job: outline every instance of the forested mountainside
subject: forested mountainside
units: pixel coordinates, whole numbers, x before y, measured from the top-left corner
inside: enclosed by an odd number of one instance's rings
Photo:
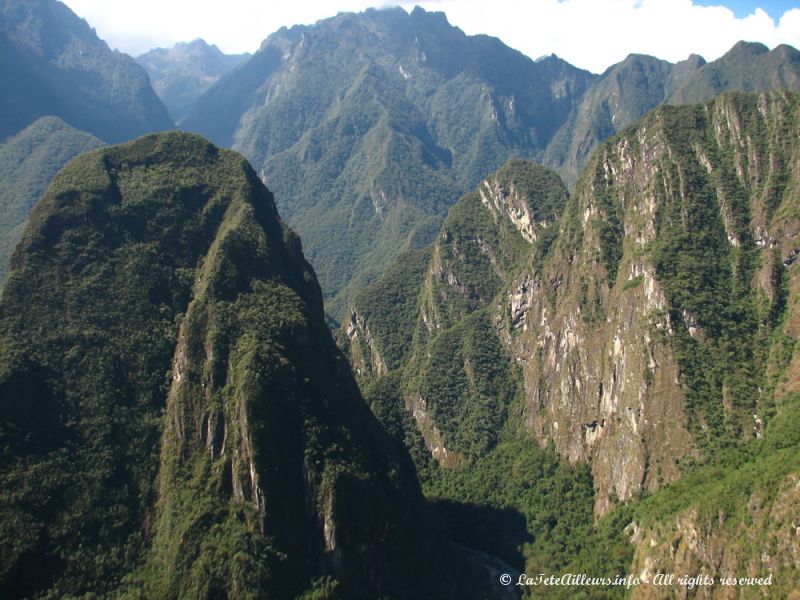
[[[347,305],[360,289],[380,276],[400,252],[420,248],[432,240],[452,202],[512,157],[531,159],[553,167],[572,188],[591,151],[605,139],[632,124],[661,103],[706,101],[726,90],[759,91],[782,89],[800,91],[800,53],[784,45],[770,52],[760,44],[738,44],[727,55],[709,64],[697,56],[676,65],[650,57],[632,56],[598,76],[576,68],[552,55],[535,62],[488,36],[466,36],[442,15],[417,8],[410,15],[400,8],[341,15],[313,25],[283,29],[269,36],[250,60],[211,88],[181,125],[244,153],[275,192],[281,213],[304,239],[308,255],[320,276],[329,315],[339,320],[346,317]]]
[[[707,63],[701,56],[693,55],[684,61],[674,64],[645,55],[633,55],[604,72],[586,93],[548,147],[543,162],[556,170],[572,188],[594,149],[606,139],[638,121],[650,110],[661,104],[688,104],[709,101],[723,92],[732,90],[756,92],[776,90],[800,91],[800,52],[790,46],[780,45],[771,51],[764,45],[757,43],[739,42],[728,52],[717,60]]]
[[[249,61],[217,83],[200,100],[184,126],[243,152],[275,192],[281,214],[296,228],[321,279],[329,313],[340,318],[352,293],[380,275],[401,249],[419,247],[430,241],[452,201],[513,155],[539,156],[594,77],[553,56],[537,63],[488,36],[469,37],[448,23],[443,14],[416,9],[409,15],[400,8],[341,15],[309,27],[284,28],[270,36]]]
[[[189,134],[165,133],[84,154],[65,167],[35,209],[14,258],[0,309],[0,592],[3,597],[111,596],[161,598],[336,598],[470,598],[470,580],[451,576],[457,553],[444,542],[423,501],[412,463],[402,446],[389,438],[369,411],[325,323],[319,286],[296,237],[279,219],[271,196],[244,158]]]
[[[155,92],[164,103],[174,121],[179,124],[192,110],[198,98],[224,75],[249,58],[250,54],[225,55],[216,45],[210,45],[202,39],[197,39],[190,42],[179,43],[171,48],[155,48],[137,57],[136,61],[147,71]]]
[[[160,133],[115,147],[98,148],[175,126],[141,65],[107,46],[85,22],[56,0],[0,1],[0,76],[11,83],[0,101],[0,411],[0,596],[14,598],[109,597],[131,598],[466,599],[531,597],[668,598],[682,593],[676,586],[502,587],[498,575],[584,573],[594,577],[655,573],[772,578],[770,587],[701,589],[698,597],[800,597],[797,513],[800,508],[800,317],[798,311],[800,241],[800,52],[741,42],[713,63],[694,55],[677,65],[637,54],[595,76],[552,55],[534,61],[488,36],[467,36],[440,13],[392,9],[350,14],[274,32],[251,58],[228,57],[200,40],[139,57],[181,125],[243,154],[221,149],[193,133]],[[328,329],[341,320],[340,352]]]
[[[708,64],[697,55],[675,65],[651,57],[632,56],[598,76],[579,69],[552,55],[535,62],[488,36],[466,36],[440,13],[395,8],[340,15],[313,25],[281,29],[268,37],[253,57],[227,56],[200,40],[150,52],[137,59],[145,66],[159,94],[182,126],[243,153],[274,191],[282,214],[304,239],[307,252],[320,277],[329,317],[341,321],[357,291],[380,277],[400,252],[421,248],[433,239],[453,201],[512,157],[530,158],[554,168],[571,189],[593,148],[659,104],[705,101],[725,90],[800,90],[800,53],[785,45],[771,51],[759,44],[740,43],[720,59]],[[0,16],[0,70],[17,84],[5,95],[0,137],[12,136],[41,116],[52,115],[107,142],[122,142],[146,132],[171,128],[172,122],[142,68],[124,54],[110,51],[85,22],[56,0],[7,1]]]
[[[11,256],[15,247],[20,240],[32,208],[44,193],[55,175],[68,161],[83,152],[97,148],[102,145],[101,141],[92,135],[77,130],[56,117],[42,117],[16,135],[0,144],[0,290],[5,280]]]
[[[169,129],[173,124],[164,106],[153,91],[145,71],[129,56],[109,49],[84,20],[75,15],[66,5],[55,0],[4,0],[0,5],[0,78],[9,83],[0,97],[0,141],[17,133],[43,116],[57,116],[74,128],[87,132],[108,143],[124,141],[151,131]]]
[[[785,517],[798,507],[800,397],[797,388],[797,268],[800,186],[800,95],[783,93],[727,94],[703,105],[657,108],[636,125],[603,144],[592,156],[571,196],[555,174],[523,160],[509,163],[454,206],[432,246],[399,260],[382,280],[360,293],[340,334],[374,413],[412,450],[426,490],[467,544],[489,548],[542,573],[580,566],[583,572],[657,573],[774,575],[776,598],[800,587],[794,527]],[[516,533],[521,555],[492,532],[494,519]],[[633,597],[668,597],[673,591],[641,586]],[[485,508],[485,514],[458,506],[463,499]]]

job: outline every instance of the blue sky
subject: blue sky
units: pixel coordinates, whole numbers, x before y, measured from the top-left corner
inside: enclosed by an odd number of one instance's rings
[[[649,54],[672,62],[681,61],[694,52],[709,60],[716,59],[740,40],[762,42],[770,48],[782,43],[800,47],[800,5],[787,1],[685,0],[227,0],[223,3],[217,0],[63,0],[80,16],[86,19],[111,46],[136,56],[154,47],[165,47],[200,37],[229,53],[254,52],[268,35],[282,26],[313,23],[341,12],[398,4],[410,11],[416,3],[427,9],[444,11],[450,22],[470,34],[490,34],[534,59],[544,55],[555,54],[580,67],[598,73],[632,53]]]
[[[767,2],[762,2],[742,0],[730,0],[722,2],[718,0],[695,0],[695,4],[707,6],[723,5],[731,9],[736,16],[741,18],[752,14],[756,8],[761,8],[774,19],[779,19],[787,10],[798,7],[798,2],[790,0],[775,0]]]

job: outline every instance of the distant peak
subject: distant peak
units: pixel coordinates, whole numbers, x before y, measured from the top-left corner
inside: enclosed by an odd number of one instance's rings
[[[538,62],[537,63],[551,60],[560,61],[561,59],[554,53],[549,54],[543,55],[537,58],[534,62]]]
[[[705,65],[707,61],[700,55],[692,53],[686,60],[682,61],[677,64],[683,64],[690,65],[698,67]]]
[[[199,37],[194,39],[189,42],[185,42],[182,44],[192,47],[202,47],[207,48],[212,46],[206,42],[203,38]]]
[[[449,26],[450,24],[444,12],[436,11],[427,11],[423,8],[419,6],[415,6],[413,10],[411,11],[410,16],[415,19],[423,19],[444,24]]]
[[[757,42],[739,41],[723,56],[754,56],[770,52],[769,51],[768,47],[761,43]]]

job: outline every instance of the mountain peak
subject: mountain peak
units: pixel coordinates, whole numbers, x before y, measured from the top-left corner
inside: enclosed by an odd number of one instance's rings
[[[430,525],[409,456],[387,437],[365,404],[325,324],[319,287],[294,234],[279,220],[272,197],[243,157],[192,134],[168,131],[82,155],[62,171],[35,210],[17,252],[0,309],[0,439],[15,441],[13,453],[4,445],[3,478],[17,491],[3,503],[5,529],[17,541],[4,548],[0,593],[5,597],[123,593],[125,575],[143,583],[148,597],[226,597],[245,590],[259,597],[295,598],[323,575],[336,578],[346,598],[436,597],[434,572],[447,567],[449,559],[436,554],[436,529]],[[42,515],[58,515],[53,521],[82,523],[79,529],[56,527]],[[30,327],[41,327],[48,333],[34,335]]]
[[[721,59],[730,58],[752,57],[767,53],[769,52],[769,48],[762,43],[758,42],[742,41],[737,42],[728,52],[726,52]]]

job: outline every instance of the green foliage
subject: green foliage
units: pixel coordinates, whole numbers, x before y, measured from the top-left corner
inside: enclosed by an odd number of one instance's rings
[[[799,92],[797,75],[800,62],[800,51],[787,45],[780,45],[771,51],[763,44],[743,41],[739,41],[725,55],[693,72],[676,86],[668,100],[674,104],[687,104],[707,102],[727,91],[758,92],[784,89]]]
[[[594,492],[589,468],[585,465],[569,466],[550,450],[541,449],[530,440],[507,439],[465,469],[439,469],[424,485],[425,492],[445,521],[454,540],[460,544],[497,556],[516,570],[530,574],[591,573],[596,576],[624,575],[632,558],[632,549],[623,531],[631,518],[627,509],[618,509],[595,524],[593,510]],[[568,588],[547,590],[549,598],[572,598],[572,594],[589,592],[593,598],[621,597],[616,590],[583,590]],[[537,589],[537,596],[546,591]]]
[[[419,292],[431,257],[431,247],[422,250],[402,254],[379,281],[361,291],[357,297],[354,305],[359,315],[363,315],[378,345],[380,354],[390,370],[398,368],[408,356],[416,323]]]
[[[385,435],[365,405],[323,319],[321,293],[296,236],[279,221],[271,196],[242,157],[212,146],[197,136],[174,132],[82,155],[60,174],[34,212],[14,260],[0,313],[0,595],[12,597],[63,597],[88,595],[161,598],[294,597],[306,592],[334,597],[335,583],[312,581],[329,573],[339,582],[341,597],[439,597],[450,560],[435,553],[439,532],[429,520],[408,456]],[[322,521],[336,533],[326,540]]]
[[[451,210],[434,247],[427,277],[419,292],[418,322],[405,365],[373,384],[377,399],[372,406],[392,434],[413,449],[424,487],[458,543],[500,558],[517,569],[539,572],[587,572],[611,575],[626,574],[632,561],[631,521],[674,531],[674,516],[698,508],[702,527],[710,527],[723,511],[733,528],[746,526],[751,495],[771,501],[796,468],[797,397],[785,398],[794,345],[795,317],[783,331],[793,304],[789,292],[793,267],[785,268],[779,252],[754,239],[755,224],[768,213],[770,232],[794,231],[797,213],[791,177],[780,174],[796,155],[797,96],[777,94],[764,97],[731,94],[703,107],[665,107],[648,116],[643,125],[608,143],[579,184],[579,192],[566,202],[555,234],[533,246],[520,243],[504,218],[494,218],[476,193],[465,196]],[[587,467],[569,468],[526,438],[520,424],[529,407],[521,408],[521,378],[507,353],[503,320],[510,285],[519,283],[522,270],[547,282],[542,293],[553,296],[548,308],[561,311],[560,302],[579,302],[585,325],[604,328],[608,296],[641,288],[646,274],[617,282],[617,275],[638,259],[655,267],[657,282],[666,295],[668,324],[659,335],[677,359],[683,392],[687,399],[688,423],[700,450],[681,464],[683,478],[649,498],[631,500],[594,524],[594,491]],[[459,457],[442,468],[433,463],[403,404],[419,393],[445,447]],[[665,147],[654,155],[646,178],[617,168],[617,147],[637,158],[644,130]],[[655,208],[654,239],[644,246],[625,235],[641,225],[639,211],[628,208],[643,198]],[[615,598],[625,594],[620,589],[548,590],[553,597]],[[754,439],[761,423],[753,415],[766,422],[765,440]],[[778,172],[764,174],[765,156]],[[734,121],[738,134],[720,135]],[[583,216],[589,212],[591,229],[583,230]],[[732,537],[743,546],[745,537]]]
[[[429,358],[421,367],[416,382],[420,394],[426,401],[431,414],[442,432],[448,448],[475,457],[483,455],[496,443],[498,432],[506,420],[509,406],[517,394],[517,376],[507,361],[502,359],[505,353],[492,329],[488,312],[481,311],[472,314],[457,325],[437,336],[427,350]]]
[[[698,428],[695,432],[706,450],[712,454],[719,445],[724,447],[739,437],[743,424],[738,420],[754,410],[759,394],[758,389],[764,386],[764,354],[770,327],[759,326],[761,322],[775,323],[782,304],[781,275],[776,281],[776,304],[767,311],[760,307],[751,283],[762,259],[748,231],[751,218],[748,194],[736,178],[731,151],[715,146],[713,125],[700,108],[661,110],[666,134],[673,149],[672,160],[667,176],[680,190],[680,194],[660,198],[657,237],[652,250],[652,259],[671,304],[670,320],[676,325],[675,342],[690,409],[700,419],[692,421]],[[744,121],[755,109],[755,99],[730,96],[721,101],[735,105]],[[698,160],[694,148],[700,146],[716,167],[711,175]],[[727,204],[730,232],[726,232],[718,204],[718,197]],[[755,139],[761,134],[763,123],[747,120]],[[723,397],[734,410],[724,411]],[[736,236],[737,245],[733,247],[727,238]],[[699,428],[701,421],[707,427],[704,433]]]
[[[532,162],[520,159],[511,159],[493,175],[493,179],[499,183],[504,194],[509,195],[513,188],[526,203],[535,221],[549,223],[556,221],[561,215],[568,196],[567,190],[559,176],[552,170]]]
[[[466,36],[437,13],[391,9],[338,16],[311,26],[280,30],[268,38],[250,61],[218,82],[201,100],[184,125],[245,153],[274,190],[281,214],[299,231],[325,291],[327,311],[340,322],[358,291],[379,278],[400,252],[422,247],[432,241],[452,203],[511,157],[537,158],[593,76],[551,56],[537,63],[494,40]]]
[[[101,146],[102,142],[89,134],[76,130],[55,117],[43,117],[0,146],[0,287],[4,283],[11,255],[21,237],[29,215],[34,205],[42,196],[57,172],[70,160],[81,153]]]
[[[674,64],[648,56],[632,54],[621,62],[610,67],[596,79],[548,145],[542,162],[557,171],[568,185],[573,186],[595,149],[608,138],[623,131],[644,117],[646,113],[660,105],[675,105],[707,102],[726,91],[762,91],[781,90],[800,91],[800,54],[796,49],[783,45],[769,51],[764,45],[740,42],[719,59],[708,63],[699,55],[692,55],[687,60]]]

